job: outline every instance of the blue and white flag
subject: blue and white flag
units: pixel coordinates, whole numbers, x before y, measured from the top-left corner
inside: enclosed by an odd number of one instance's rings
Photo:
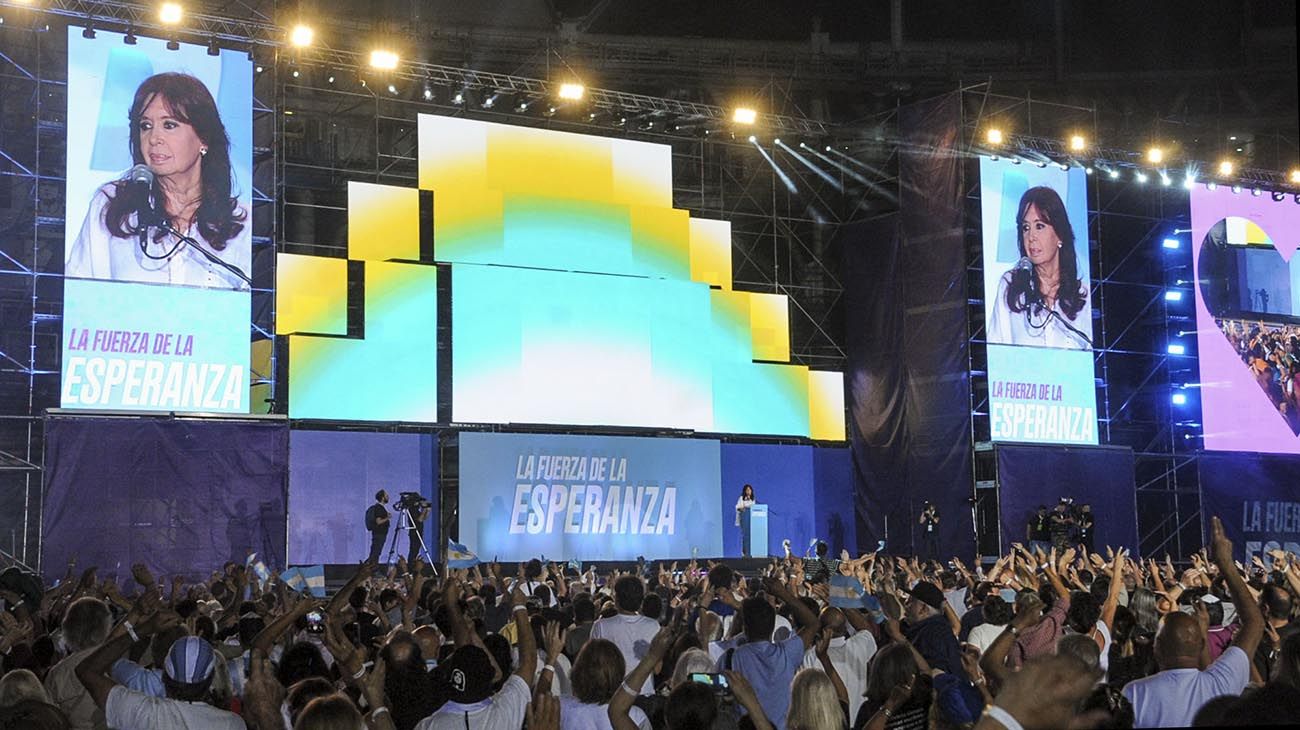
[[[260,582],[264,582],[268,580],[270,576],[269,570],[263,561],[259,559],[257,553],[250,553],[246,559],[246,566],[252,570]]]
[[[864,588],[859,580],[853,577],[839,574],[830,576],[829,587],[829,601],[831,606],[842,608],[859,608],[863,607]]]
[[[481,563],[477,555],[475,554],[464,545],[454,542],[449,539],[447,550],[447,567],[451,569],[465,569],[473,567]]]
[[[281,577],[286,586],[292,590],[299,592],[306,591],[310,592],[312,596],[322,598],[326,596],[324,570],[324,565],[310,565],[291,568],[285,571]]]

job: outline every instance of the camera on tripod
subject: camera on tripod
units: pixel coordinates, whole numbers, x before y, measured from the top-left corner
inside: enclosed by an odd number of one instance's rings
[[[417,513],[427,508],[431,507],[431,502],[420,494],[416,492],[400,492],[399,498],[394,505],[394,508],[401,511],[408,511],[413,513]]]

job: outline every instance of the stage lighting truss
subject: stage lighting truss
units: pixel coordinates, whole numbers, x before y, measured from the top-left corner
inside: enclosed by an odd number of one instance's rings
[[[1291,179],[1292,171],[1267,170],[1258,168],[1234,168],[1228,176],[1224,174],[1219,161],[1213,163],[1193,160],[1180,161],[1179,168],[1171,171],[1152,167],[1147,161],[1147,150],[1142,150],[1102,147],[1090,142],[1086,154],[1073,154],[1070,148],[1070,140],[1007,133],[1003,144],[995,148],[988,148],[984,143],[982,135],[977,134],[970,139],[975,152],[1009,160],[1014,163],[1073,165],[1102,171],[1108,179],[1137,181],[1154,177],[1167,187],[1181,180],[1186,190],[1188,178],[1194,184],[1201,181],[1205,174],[1196,171],[1215,170],[1220,183],[1236,184],[1246,189],[1279,190],[1295,193],[1300,181]],[[1181,168],[1191,172],[1177,174]]]
[[[154,7],[111,0],[49,0],[42,3],[41,11],[66,18],[80,25],[89,16],[95,17],[99,28],[133,26],[139,33],[166,38],[175,33],[185,38],[201,38],[202,44],[214,39],[224,47],[245,47],[286,48],[292,28],[250,19],[235,19],[186,8],[180,26],[163,26]],[[496,91],[525,98],[557,99],[561,82],[487,72],[402,59],[397,69],[388,73],[388,78],[399,84],[414,82],[417,88],[426,80],[453,88],[467,88],[482,92]],[[731,124],[732,109],[718,106],[619,91],[585,87],[582,101],[590,111],[604,110],[625,117],[654,112],[659,116],[701,122],[717,130]],[[294,49],[298,64],[319,66],[359,74],[369,71],[369,48],[355,51],[327,48],[317,37],[311,47]],[[764,113],[758,116],[757,125],[765,132],[804,138],[822,138],[830,136],[831,126],[822,122],[798,116]]]

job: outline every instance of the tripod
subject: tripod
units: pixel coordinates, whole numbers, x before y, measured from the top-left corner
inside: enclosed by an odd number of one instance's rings
[[[409,506],[394,510],[397,517],[397,523],[392,535],[390,545],[385,562],[393,565],[398,535],[403,531],[407,532],[411,539],[418,541],[420,548],[419,553],[431,567],[434,563],[420,530],[417,527],[418,523],[414,520]]]

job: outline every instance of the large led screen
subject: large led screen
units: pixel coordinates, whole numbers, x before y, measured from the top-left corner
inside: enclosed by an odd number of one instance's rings
[[[1087,207],[1087,177],[1081,168],[1040,167],[981,157],[980,166],[990,426],[993,441],[1097,444]]]
[[[296,418],[432,422],[439,419],[438,377],[450,378],[450,419],[459,423],[578,425],[684,429],[707,433],[786,435],[841,442],[845,436],[843,378],[839,372],[815,371],[791,361],[790,302],[782,293],[737,291],[732,286],[730,224],[701,218],[672,207],[672,149],[665,145],[427,115],[419,118],[419,190],[356,182],[348,184],[348,260],[281,254],[277,259],[277,333],[289,336],[289,414]],[[362,323],[348,321],[349,262],[360,262],[365,296]],[[437,372],[439,345],[450,348],[451,373]],[[438,312],[438,288],[450,289],[450,312]],[[438,341],[438,324],[450,320],[450,343]]]
[[[1201,381],[1200,396],[1206,450],[1300,453],[1300,381],[1300,262],[1295,254],[1300,241],[1300,209],[1288,197],[1276,202],[1270,194],[1257,195],[1198,186],[1191,193],[1197,343]]]
[[[248,413],[250,397],[251,157],[251,64],[246,54],[227,50],[211,57],[204,46],[181,44],[178,51],[167,50],[164,40],[141,37],[128,46],[121,35],[98,31],[95,38],[84,38],[79,28],[69,27],[65,271],[61,405],[67,408]]]
[[[731,510],[723,510],[720,489],[720,443],[715,440],[493,433],[461,433],[459,440],[459,535],[462,542],[484,560],[525,561],[532,558],[592,560],[630,560],[639,557],[714,557],[723,553],[723,519],[734,519]]]

